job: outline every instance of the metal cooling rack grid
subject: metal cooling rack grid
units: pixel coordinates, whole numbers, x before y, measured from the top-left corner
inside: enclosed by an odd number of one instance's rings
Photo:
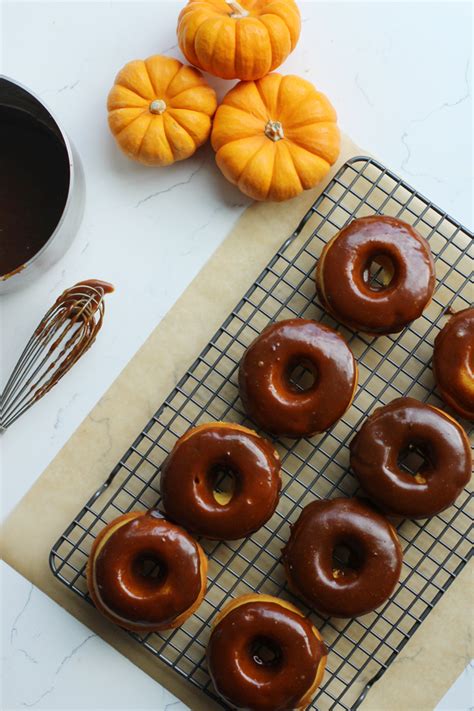
[[[85,581],[85,568],[92,541],[104,525],[123,512],[155,506],[159,500],[159,466],[177,440],[190,427],[201,422],[223,419],[251,425],[239,403],[236,374],[244,350],[269,322],[295,316],[319,319],[339,329],[348,341],[359,363],[359,387],[352,407],[331,430],[313,439],[275,441],[282,459],[284,485],[277,512],[267,524],[249,539],[235,542],[202,542],[209,557],[209,586],[203,605],[181,628],[165,634],[132,635],[140,643],[206,693],[216,699],[205,666],[205,651],[212,617],[230,598],[256,590],[290,599],[310,614],[309,610],[287,591],[279,554],[289,535],[289,525],[311,499],[355,494],[358,486],[349,471],[348,442],[372,408],[404,394],[441,406],[435,393],[430,365],[433,342],[447,307],[462,308],[468,306],[471,234],[375,160],[360,157],[345,164],[305,216],[293,234],[272,259],[119,462],[101,489],[89,500],[51,550],[51,570],[66,586],[90,602]],[[320,709],[356,709],[374,681],[381,676],[466,563],[472,551],[470,497],[466,490],[451,509],[425,522],[405,521],[397,528],[405,551],[401,582],[392,599],[379,611],[355,620],[323,619],[311,614],[330,648],[327,672],[312,707]],[[438,283],[434,299],[423,316],[399,335],[374,339],[347,330],[332,320],[314,300],[314,267],[323,245],[350,219],[377,212],[397,216],[412,224],[429,240],[436,260]],[[113,482],[113,492],[107,497],[101,496]]]

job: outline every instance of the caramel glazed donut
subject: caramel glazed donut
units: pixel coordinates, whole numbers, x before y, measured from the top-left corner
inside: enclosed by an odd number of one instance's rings
[[[434,349],[433,366],[434,375],[441,395],[445,402],[464,418],[474,421],[474,308],[468,308],[453,315],[435,339]]]
[[[341,417],[351,404],[357,384],[357,366],[351,351],[341,336],[334,330],[315,321],[302,319],[289,319],[270,325],[257,337],[244,354],[239,371],[239,384],[241,400],[247,413],[261,428],[274,434],[297,438],[317,434],[327,429]],[[290,379],[291,373],[298,366],[303,366],[311,372],[314,380],[309,389],[299,390]]]
[[[316,287],[320,300],[332,316],[352,329],[375,335],[399,332],[408,324],[418,318],[431,300],[435,285],[435,274],[433,258],[427,241],[409,225],[393,217],[375,215],[355,219],[332,238],[324,248],[316,269]],[[369,284],[369,270],[373,262],[385,268],[390,278],[386,286],[377,288]]]
[[[402,550],[395,530],[386,518],[359,499],[338,498],[331,500],[314,501],[304,508],[292,529],[289,540],[283,552],[283,561],[290,589],[310,606],[324,615],[347,618],[366,614],[374,610],[384,603],[392,593],[399,579],[402,561]],[[334,556],[342,546],[349,554],[347,561],[338,563]]]
[[[273,514],[278,502],[281,483],[279,455],[272,444],[251,430],[236,424],[218,422],[200,425],[190,430],[178,440],[162,466],[161,481],[161,490],[164,509],[169,517],[197,535],[219,540],[234,540],[247,536],[261,527]],[[230,474],[234,483],[234,490],[228,493],[218,492],[219,476],[226,473]]]
[[[207,559],[199,544],[182,529],[167,521],[157,511],[126,513],[113,521],[102,530],[93,544],[87,567],[87,581],[90,595],[98,610],[107,618],[126,629],[138,632],[148,632],[169,629],[179,626],[199,607],[206,590]],[[143,569],[145,563],[159,565],[159,571],[156,577],[145,576]]]
[[[441,512],[453,503],[470,480],[471,472],[471,454],[469,441],[463,429],[456,421],[441,410],[408,397],[396,399],[387,405],[377,409],[367,419],[350,444],[350,460],[352,469],[366,493],[377,505],[389,514],[414,518],[426,518]],[[414,447],[426,460],[414,476],[400,467],[399,460]]]
[[[208,669],[217,692],[231,707],[248,711],[290,711],[304,709],[310,702],[322,680],[328,652],[318,631],[302,613],[290,603],[268,595],[258,594],[249,594],[232,601],[216,616],[207,651]]]

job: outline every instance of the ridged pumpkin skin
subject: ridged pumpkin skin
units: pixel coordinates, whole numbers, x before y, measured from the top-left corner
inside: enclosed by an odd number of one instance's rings
[[[208,139],[211,128],[211,118],[215,112],[217,104],[215,92],[206,82],[199,71],[172,58],[156,55],[144,60],[131,61],[121,69],[109,94],[107,103],[109,126],[119,146],[128,157],[150,166],[164,166],[189,157]]]
[[[336,121],[336,112],[324,94],[318,92],[310,82],[293,75],[273,74],[255,82],[240,82],[225,96],[215,115],[211,137],[212,146],[216,152],[216,161],[224,176],[244,193],[255,200],[283,201],[294,197],[304,190],[311,188],[325,176],[339,155],[340,145],[340,136]]]
[[[294,0],[190,0],[179,16],[177,31],[179,47],[188,61],[198,67],[216,76],[226,79],[254,80],[263,77],[281,64],[295,47],[299,38],[301,27],[300,13]]]

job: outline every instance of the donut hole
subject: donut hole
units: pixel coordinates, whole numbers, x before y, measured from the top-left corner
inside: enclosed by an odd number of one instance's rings
[[[237,474],[229,467],[221,464],[217,464],[211,468],[208,475],[209,485],[215,501],[222,506],[226,505],[231,501],[235,494],[237,486]]]
[[[370,291],[382,291],[388,288],[393,282],[396,270],[395,265],[391,257],[385,254],[378,254],[371,257],[365,265],[363,272],[363,280]]]
[[[154,584],[161,583],[164,581],[167,575],[167,566],[155,554],[146,552],[139,555],[134,561],[134,571],[136,575],[149,581]]]
[[[317,369],[313,363],[306,359],[293,359],[290,363],[287,369],[286,377],[288,385],[291,390],[298,392],[308,392],[315,386],[317,379]]]
[[[430,464],[430,459],[427,447],[422,444],[410,443],[400,451],[398,458],[397,464],[400,470],[414,477],[414,479],[420,483],[425,483],[426,479],[423,473]]]
[[[250,647],[250,654],[253,661],[258,667],[274,668],[279,666],[282,660],[282,651],[280,645],[272,639],[262,636],[258,636],[252,640]]]
[[[341,541],[335,545],[332,554],[332,563],[333,577],[336,578],[340,577],[352,572],[357,572],[362,566],[362,552],[358,546],[353,542]]]

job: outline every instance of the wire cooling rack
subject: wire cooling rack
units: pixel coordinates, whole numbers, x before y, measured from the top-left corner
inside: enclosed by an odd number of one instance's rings
[[[254,591],[280,596],[299,605],[321,630],[329,649],[327,671],[311,709],[357,709],[372,684],[379,679],[464,566],[472,550],[470,496],[465,490],[453,506],[440,515],[422,522],[406,520],[397,528],[405,553],[400,584],[391,599],[375,613],[348,621],[317,617],[288,591],[279,556],[289,536],[289,525],[297,519],[303,506],[315,498],[354,495],[358,485],[349,471],[349,441],[373,408],[405,394],[436,405],[442,405],[436,394],[430,365],[434,338],[445,322],[444,314],[449,307],[457,310],[468,306],[472,260],[472,234],[379,163],[371,158],[359,157],[346,162],[291,235],[250,288],[121,459],[103,486],[85,505],[53,547],[50,562],[55,576],[89,603],[85,575],[86,562],[93,540],[103,526],[125,511],[147,509],[159,504],[159,467],[179,437],[191,426],[211,420],[227,420],[254,426],[245,416],[238,396],[237,377],[239,363],[247,346],[270,322],[291,317],[314,318],[339,329],[349,343],[359,365],[359,385],[352,407],[328,432],[310,439],[275,441],[282,459],[283,489],[277,511],[264,527],[247,539],[235,542],[201,541],[210,559],[207,596],[195,615],[176,631],[131,636],[212,698],[216,698],[206,668],[205,653],[213,614],[232,598]],[[353,218],[376,213],[394,215],[413,225],[428,239],[436,261],[437,287],[432,303],[418,320],[398,335],[376,339],[341,328],[315,301],[314,268],[325,242]]]

